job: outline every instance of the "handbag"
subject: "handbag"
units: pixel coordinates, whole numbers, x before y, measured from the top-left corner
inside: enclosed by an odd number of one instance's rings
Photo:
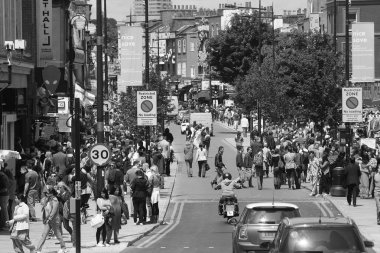
[[[205,165],[205,171],[209,171],[210,169],[210,167],[207,162]]]
[[[104,218],[102,214],[97,214],[92,218],[90,223],[91,227],[96,228],[97,228],[101,227],[104,223],[105,222]]]

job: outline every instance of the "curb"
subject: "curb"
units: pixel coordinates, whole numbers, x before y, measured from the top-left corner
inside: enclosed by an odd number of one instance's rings
[[[133,245],[135,243],[140,240],[147,235],[152,232],[152,231],[160,226],[160,224],[158,224],[154,226],[153,227],[146,231],[136,238],[132,240],[127,243],[127,247],[129,247]]]

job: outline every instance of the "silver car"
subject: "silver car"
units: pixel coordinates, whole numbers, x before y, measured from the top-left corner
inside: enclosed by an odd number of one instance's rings
[[[289,203],[273,202],[268,202],[264,203],[254,203],[246,205],[237,224],[235,225],[233,233],[233,253],[248,252],[267,252],[268,250],[266,243],[273,241],[279,224],[283,218],[287,217],[291,218],[296,217],[300,217],[300,214],[298,206]]]

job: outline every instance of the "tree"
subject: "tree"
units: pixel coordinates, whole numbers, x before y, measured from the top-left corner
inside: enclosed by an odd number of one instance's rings
[[[107,43],[107,53],[110,58],[111,58],[111,62],[118,57],[118,39],[117,22],[115,19],[111,18],[107,18],[107,22],[106,26],[107,30],[107,38],[108,36]]]
[[[328,34],[310,33],[305,33],[297,31],[286,34],[280,34],[276,41],[278,42],[275,49],[275,55],[276,63],[273,62],[273,57],[272,50],[265,50],[264,46],[263,62],[259,71],[257,63],[253,65],[249,72],[237,85],[237,100],[239,104],[248,110],[255,109],[252,102],[259,101],[264,114],[274,120],[278,120],[281,118],[293,118],[301,116],[305,116],[317,121],[331,119],[338,123],[340,115],[337,112],[339,107],[338,103],[340,96],[340,87],[343,83],[343,61],[340,55],[336,56],[333,49],[332,39]]]
[[[254,62],[257,62],[258,57],[259,37],[259,24],[261,27],[261,39],[268,42],[271,35],[268,24],[262,22],[261,23],[257,13],[250,15],[241,15],[235,14],[230,21],[230,26],[225,31],[221,31],[219,35],[212,38],[209,41],[207,50],[209,51],[208,64],[212,66],[219,76],[221,81],[227,83],[234,84],[236,79],[243,77],[248,73]]]

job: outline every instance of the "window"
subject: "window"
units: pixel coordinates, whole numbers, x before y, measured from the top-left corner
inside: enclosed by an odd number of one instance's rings
[[[349,12],[349,19],[350,23],[349,28],[351,31],[351,24],[354,22],[360,22],[360,9],[356,8],[350,7]],[[345,15],[343,15],[343,21],[344,21],[342,25],[343,25],[343,31],[345,31],[346,19]],[[345,13],[345,8],[344,11]]]
[[[177,64],[177,75],[179,75],[180,77],[182,69],[181,64],[179,61]]]
[[[193,66],[192,65],[190,69],[191,73],[190,71],[190,76],[191,78],[195,78],[195,67]]]
[[[182,46],[181,45],[182,40],[179,39],[178,42],[178,52],[176,53],[181,53]]]
[[[194,42],[190,42],[190,47],[189,51],[192,52],[196,51],[195,50],[195,43]]]
[[[182,53],[186,53],[186,40],[185,38],[182,42]]]
[[[186,70],[186,62],[183,62],[182,65],[182,76],[185,77],[186,77],[186,73],[187,75]]]

